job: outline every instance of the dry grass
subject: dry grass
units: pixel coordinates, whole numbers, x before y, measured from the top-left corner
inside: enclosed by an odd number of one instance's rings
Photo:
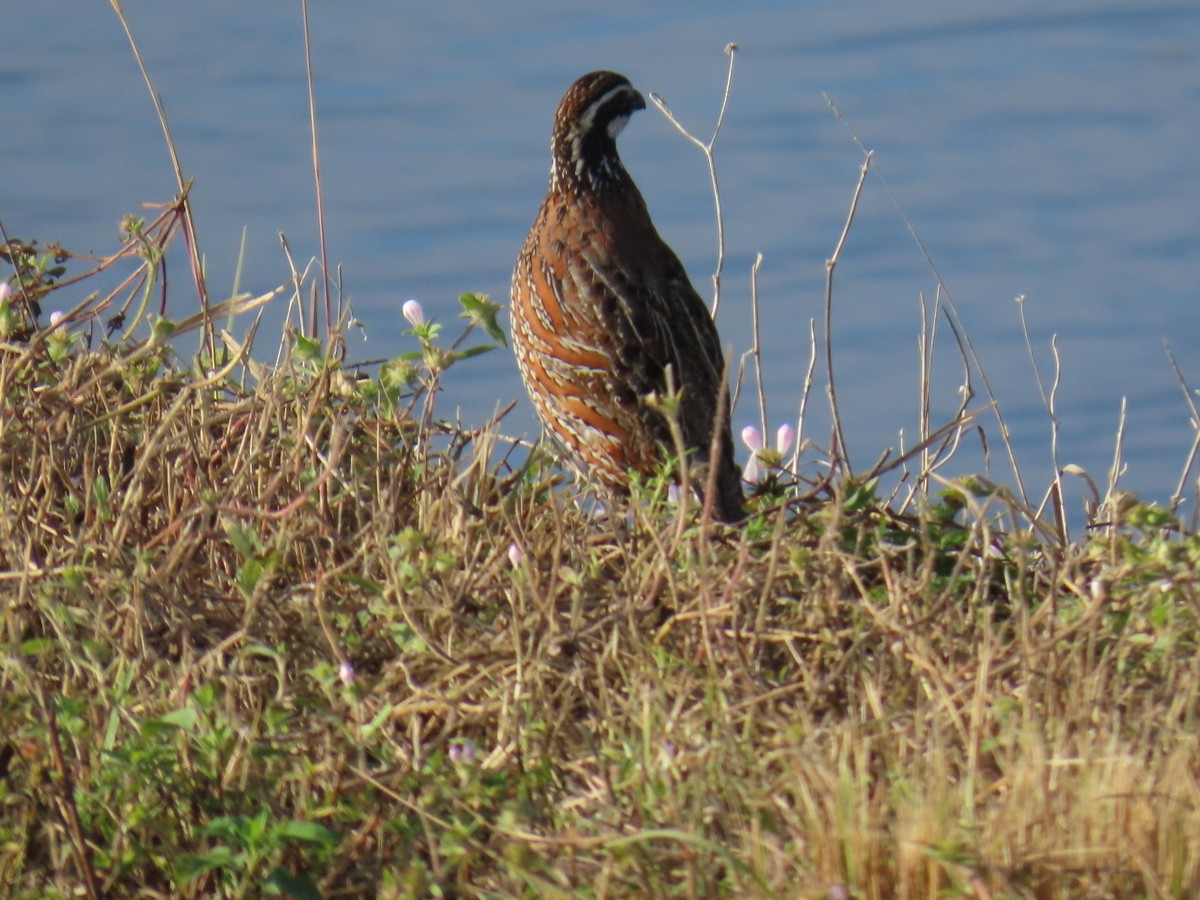
[[[1200,890],[1196,619],[1199,537],[1172,532],[1168,516],[1139,506],[1077,545],[1031,537],[1025,512],[1001,493],[958,488],[903,515],[846,479],[760,499],[758,517],[738,531],[708,527],[654,486],[628,510],[599,520],[546,480],[544,462],[514,472],[495,430],[466,434],[425,417],[431,367],[358,378],[332,352],[299,359],[297,339],[278,367],[191,372],[162,341],[123,339],[88,352],[59,329],[0,346],[0,569],[3,603],[0,679],[0,886],[17,895],[245,896],[271,889],[328,896],[523,896],[1186,897]]]

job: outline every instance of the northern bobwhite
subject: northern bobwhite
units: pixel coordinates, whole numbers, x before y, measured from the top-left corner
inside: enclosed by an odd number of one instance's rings
[[[558,107],[551,140],[552,166],[548,191],[513,271],[511,312],[513,344],[521,375],[543,426],[565,447],[576,467],[615,491],[627,491],[629,470],[651,475],[661,462],[663,449],[675,451],[667,419],[656,407],[671,386],[681,393],[678,417],[695,485],[704,486],[715,429],[719,429],[713,509],[717,518],[731,523],[745,517],[740,473],[735,463],[727,392],[723,392],[724,359],[716,326],[679,260],[654,227],[641,194],[619,159],[615,140],[634,112],[645,108],[645,99],[624,76],[599,70],[581,77],[564,95]]]

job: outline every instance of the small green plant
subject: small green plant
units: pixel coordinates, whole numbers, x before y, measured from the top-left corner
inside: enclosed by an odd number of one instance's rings
[[[314,880],[306,871],[298,873],[273,863],[288,850],[295,847],[311,848],[315,855],[313,863],[314,871],[321,871],[323,862],[336,850],[339,840],[333,832],[318,823],[296,820],[273,822],[269,810],[263,810],[251,816],[219,816],[200,826],[199,833],[213,839],[216,845],[202,854],[185,856],[178,864],[177,873],[184,885],[209,874],[217,875],[231,896],[238,897],[261,893],[286,895],[306,900],[322,896]]]

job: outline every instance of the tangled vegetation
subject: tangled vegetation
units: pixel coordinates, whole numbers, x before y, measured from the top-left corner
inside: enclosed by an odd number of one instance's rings
[[[52,296],[60,257],[10,244],[19,275],[3,309],[15,337],[0,347],[0,596],[0,885],[16,895],[243,896],[276,891],[298,896],[930,896],[943,893],[982,897],[1188,896],[1200,889],[1197,721],[1200,539],[1159,510],[1126,503],[1082,542],[1059,544],[1003,492],[966,481],[899,511],[867,485],[843,478],[763,488],[747,526],[720,528],[652,483],[626,508],[600,516],[558,480],[546,454],[517,452],[494,426],[467,433],[430,416],[440,370],[476,350],[443,349],[434,323],[413,326],[420,349],[365,376],[339,360],[336,345],[294,333],[278,366],[255,365],[232,338],[186,365],[167,342],[219,314],[249,310],[266,298],[241,298],[180,323],[148,317],[145,338],[86,336],[87,307],[38,330],[28,302]],[[468,296],[469,329],[495,331],[495,306]],[[158,255],[145,251],[130,296],[148,296]],[[168,231],[168,219],[139,233],[144,249]]]

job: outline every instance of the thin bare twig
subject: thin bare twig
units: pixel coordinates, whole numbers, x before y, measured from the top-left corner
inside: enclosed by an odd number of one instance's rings
[[[1025,346],[1031,361],[1040,397],[1049,417],[1051,426],[1051,455],[1054,472],[1052,484],[1038,511],[1039,517],[1047,501],[1053,501],[1053,510],[1059,533],[1059,540],[1063,543],[1067,541],[1066,521],[1063,499],[1061,475],[1062,471],[1058,452],[1059,422],[1056,411],[1056,398],[1061,379],[1061,370],[1056,335],[1051,337],[1052,354],[1055,362],[1054,379],[1048,394],[1046,389],[1040,366],[1032,344],[1025,313],[1025,296],[1021,295],[1015,298]]]
[[[927,306],[924,292],[920,297],[921,329],[919,340],[920,364],[920,389],[919,440],[924,441],[929,437],[932,418],[932,391],[934,360],[934,350],[937,344],[937,333],[941,309],[941,287],[936,285],[932,311]],[[947,446],[943,445],[935,452],[928,450],[922,453],[921,470],[916,487],[923,492],[927,491],[929,474],[946,462],[939,458]],[[958,412],[959,416],[970,402],[964,398]]]
[[[931,417],[931,397],[932,351],[934,344],[930,332],[929,313],[924,292],[919,296],[920,322],[920,330],[918,338],[919,364],[919,386],[918,441],[922,442],[928,437]],[[921,473],[917,480],[917,488],[923,490],[927,483],[930,458],[928,450],[921,453]]]
[[[956,434],[959,435],[975,421],[979,414],[988,409],[985,405],[976,411],[960,410],[956,416],[914,446],[902,451],[895,459],[891,459],[892,448],[885,450],[876,464],[859,476],[864,481],[874,479],[903,466],[910,460],[918,456],[934,444],[953,440]]]
[[[1197,432],[1175,490],[1170,500],[1172,512],[1183,502],[1183,491],[1200,451],[1200,411],[1197,407],[1192,389],[1190,388],[1172,351],[1168,340],[1164,339],[1164,349],[1190,412],[1190,420],[1193,427]]]
[[[715,320],[719,309],[721,277],[723,269],[725,244],[723,212],[714,156],[714,147],[725,117],[732,81],[737,44],[729,42],[724,49],[729,59],[726,81],[716,124],[709,140],[705,142],[695,137],[680,123],[661,96],[653,91],[649,95],[651,100],[659,110],[677,130],[704,153],[709,172],[714,199],[717,228],[717,261],[713,277],[714,298],[711,313]]]
[[[1054,467],[1054,487],[1057,497],[1057,504],[1055,508],[1055,515],[1058,525],[1061,540],[1064,546],[1069,539],[1062,487],[1062,468],[1059,455],[1060,422],[1057,415],[1057,396],[1061,385],[1062,367],[1056,334],[1051,336],[1051,348],[1054,365],[1054,376],[1049,395],[1049,404],[1047,409],[1051,422],[1051,454]]]
[[[67,764],[60,739],[56,708],[40,685],[36,695],[45,722],[53,766],[56,773],[59,791],[56,800],[74,850],[82,879],[88,896],[97,900],[102,896],[92,858],[91,848],[84,833],[75,798],[75,785],[72,773],[73,768]]]
[[[1114,445],[1113,458],[1109,473],[1105,497],[1103,505],[1108,507],[1115,513],[1115,505],[1117,501],[1118,487],[1120,478],[1124,472],[1123,455],[1124,438],[1127,422],[1127,398],[1123,396],[1121,400],[1119,419]],[[1196,451],[1197,445],[1194,441],[1193,448],[1193,455]],[[1200,431],[1196,437],[1200,441]],[[1176,496],[1181,488],[1177,487]]]
[[[1004,421],[1000,406],[974,344],[962,324],[962,318],[940,271],[896,194],[877,165],[877,176],[929,267],[945,299],[945,312],[947,320],[961,348],[980,377],[991,408],[1000,426],[1000,435],[1007,454],[1021,501],[1028,508],[1029,502],[1007,425]],[[870,154],[837,107],[829,97],[824,96],[836,116],[847,129],[853,142],[865,154]]]
[[[956,454],[964,436],[974,417],[967,414],[975,393],[971,385],[971,363],[966,349],[953,321],[947,316],[963,367],[963,383],[959,390],[958,406],[950,417],[948,426],[942,428],[940,440],[929,441],[932,416],[932,378],[934,351],[937,340],[937,330],[942,310],[942,288],[937,284],[932,313],[921,303],[922,326],[921,339],[922,352],[920,441],[927,448],[921,452],[921,470],[899,508],[905,510],[919,497],[927,494],[929,479],[949,463]],[[977,429],[984,444],[985,466],[987,461],[986,438],[982,429]]]
[[[826,264],[824,341],[827,377],[827,389],[833,425],[834,445],[831,449],[831,467],[843,468],[846,473],[852,472],[838,406],[836,393],[833,360],[832,323],[833,289],[834,272],[853,223],[867,175],[870,169],[873,153],[867,150],[852,197],[845,223],[834,250]]]
[[[805,443],[804,432],[807,407],[811,394],[818,355],[815,319],[809,318],[809,331],[810,356],[803,383],[798,407],[795,445],[789,465],[789,470],[794,477],[798,477],[799,471],[799,458]]]
[[[188,194],[189,185],[185,178],[175,143],[169,127],[164,105],[149,75],[123,10],[120,0],[109,0],[121,23],[146,86],[150,93],[166,142],[180,195],[184,219],[185,243],[194,280],[203,311],[208,311],[209,300],[199,247],[199,242]],[[211,321],[205,321],[203,329],[204,342],[212,360],[216,355],[215,330]]]
[[[758,300],[758,273],[764,257],[761,253],[757,253],[755,261],[751,269],[751,311],[753,344],[752,351],[754,363],[758,397],[761,428],[765,442],[768,429],[766,400],[761,355],[760,322]]]
[[[322,282],[325,313],[325,324],[327,336],[332,336],[334,326],[330,296],[326,233],[320,164],[313,70],[310,34],[308,0],[302,0],[302,13],[307,85],[310,121],[311,151],[315,187],[317,220],[322,270]],[[315,320],[309,323],[313,332],[309,335],[316,338],[316,325]]]

